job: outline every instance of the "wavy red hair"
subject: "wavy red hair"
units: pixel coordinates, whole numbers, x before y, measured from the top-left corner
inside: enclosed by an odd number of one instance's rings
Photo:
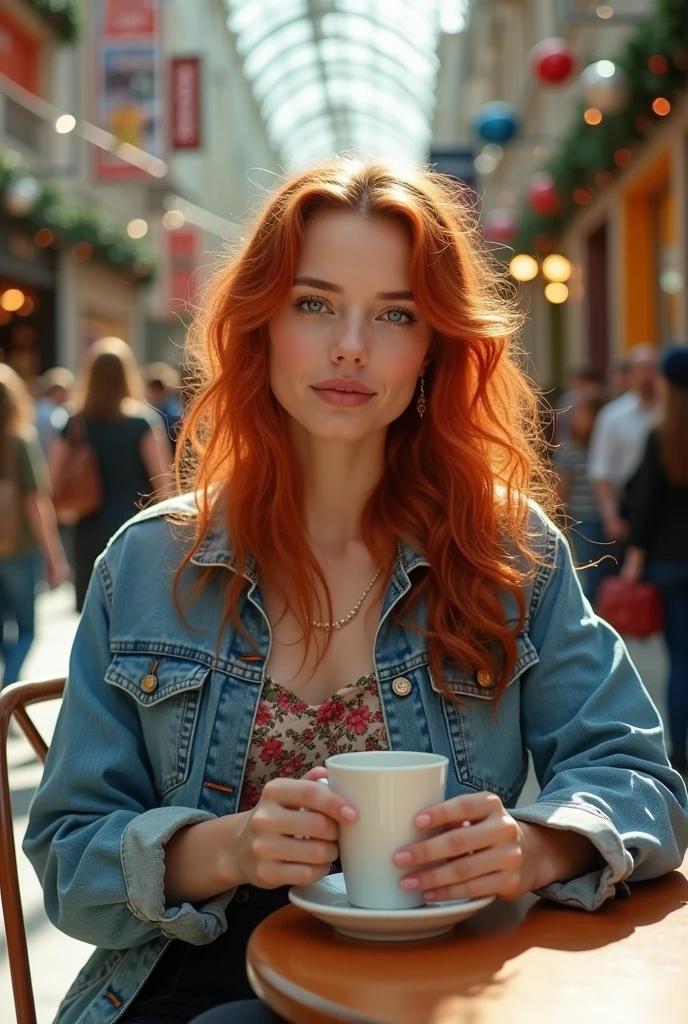
[[[465,188],[424,168],[400,168],[383,161],[339,157],[293,176],[271,195],[249,234],[209,281],[187,343],[195,391],[178,444],[178,487],[197,492],[199,509],[194,541],[179,569],[177,582],[220,509],[226,518],[236,571],[228,583],[226,618],[243,631],[236,608],[246,581],[241,575],[249,552],[255,557],[257,571],[289,579],[300,600],[294,612],[302,621],[307,650],[312,641],[317,578],[327,594],[328,620],[333,613],[327,583],[304,535],[302,511],[303,473],[288,438],[286,414],[269,388],[269,322],[290,292],[307,221],[323,210],[351,210],[368,217],[392,217],[407,225],[412,241],[410,280],[417,305],[434,329],[426,378],[428,408],[421,422],[412,405],[388,427],[385,474],[367,502],[361,521],[362,538],[381,565],[392,541],[404,540],[427,556],[431,566],[394,618],[427,636],[430,669],[444,691],[442,666],[445,659],[494,673],[502,693],[516,658],[516,635],[524,620],[523,587],[528,574],[517,570],[509,543],[529,557],[528,498],[549,504],[552,493],[538,425],[538,398],[519,365],[516,341],[522,318],[504,274],[483,243]],[[500,595],[511,592],[520,611],[520,623],[506,622]],[[421,597],[427,606],[425,629],[410,614]]]

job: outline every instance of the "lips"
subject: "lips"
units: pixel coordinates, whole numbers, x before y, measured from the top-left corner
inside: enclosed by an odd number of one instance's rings
[[[371,388],[360,382],[338,378],[321,382],[313,387],[315,390],[340,392],[367,395],[371,395],[375,393]]]

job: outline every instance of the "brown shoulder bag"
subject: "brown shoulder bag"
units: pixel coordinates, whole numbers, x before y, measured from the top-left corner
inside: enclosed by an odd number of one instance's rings
[[[84,415],[79,415],[72,418],[69,425],[66,438],[70,450],[62,465],[57,477],[53,482],[53,501],[59,523],[70,524],[80,521],[100,509],[103,503],[103,491],[101,475],[96,452],[88,440]]]

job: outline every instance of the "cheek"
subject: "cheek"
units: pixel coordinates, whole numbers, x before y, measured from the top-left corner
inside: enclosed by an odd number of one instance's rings
[[[271,371],[279,370],[281,374],[290,374],[304,366],[307,360],[309,347],[304,337],[304,332],[298,329],[298,325],[277,319],[269,324],[270,352],[270,363]]]

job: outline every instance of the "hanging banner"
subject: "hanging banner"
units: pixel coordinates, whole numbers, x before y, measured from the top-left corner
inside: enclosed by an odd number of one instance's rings
[[[97,60],[95,93],[97,108],[94,119],[98,125],[115,135],[120,141],[137,147],[161,159],[165,157],[165,137],[162,20],[160,0],[97,0],[94,4],[94,51]],[[95,176],[101,181],[145,180],[147,173],[106,151],[98,150],[95,155]]]
[[[171,100],[170,104],[171,118],[170,145],[173,150],[197,150],[201,145],[201,60],[196,56],[172,58],[170,68]]]

